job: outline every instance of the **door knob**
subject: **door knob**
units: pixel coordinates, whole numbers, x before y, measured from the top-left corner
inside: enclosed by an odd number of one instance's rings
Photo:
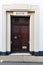
[[[17,36],[14,36],[14,39],[17,39]]]

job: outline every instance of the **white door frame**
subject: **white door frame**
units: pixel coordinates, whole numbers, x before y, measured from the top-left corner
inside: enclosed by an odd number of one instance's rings
[[[22,5],[18,4],[20,5],[4,5],[2,9],[2,27],[3,25],[2,30],[2,52],[4,52],[9,51],[10,53],[10,32],[9,34],[10,30],[10,15],[14,15],[14,12],[28,12],[28,15],[30,15],[30,33],[31,31],[30,36],[30,51],[39,51],[39,29],[38,31],[39,27],[38,28],[39,20],[39,7],[37,6],[30,5],[20,4]],[[8,19],[7,20],[7,18],[8,18]]]

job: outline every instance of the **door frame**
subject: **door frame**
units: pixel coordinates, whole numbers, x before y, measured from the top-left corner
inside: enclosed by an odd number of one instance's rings
[[[10,28],[10,15],[14,15],[14,13],[16,17],[16,13],[14,12],[29,12],[24,14],[26,17],[27,15],[30,16],[30,43],[29,41],[30,45],[30,51],[39,51],[39,29],[38,31],[39,27],[38,25],[39,23],[39,6],[35,5],[31,5],[21,4],[22,5],[18,4],[16,5],[4,5],[2,9],[2,33],[3,31],[2,36],[2,52],[6,52],[6,51],[10,52],[10,42],[11,44],[10,39],[10,34],[9,33],[11,29]],[[7,17],[8,17],[8,18],[7,19]],[[9,35],[9,36],[8,37],[8,35]]]

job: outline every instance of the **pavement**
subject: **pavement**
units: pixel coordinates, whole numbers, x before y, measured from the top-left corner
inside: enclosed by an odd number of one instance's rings
[[[30,56],[26,55],[28,56],[24,55],[26,56],[22,55],[18,56],[20,55],[10,55],[8,56],[0,56],[0,63],[5,62],[26,62],[26,63],[30,62],[34,63],[32,62],[36,63],[34,62],[39,63],[43,63],[43,56]]]

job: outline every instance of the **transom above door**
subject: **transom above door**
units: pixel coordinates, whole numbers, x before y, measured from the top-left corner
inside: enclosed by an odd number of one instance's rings
[[[22,53],[20,52],[26,53],[24,52],[29,52],[29,32],[30,34],[29,27],[30,17],[26,16],[28,17],[22,16],[11,16],[11,52],[17,52]]]

